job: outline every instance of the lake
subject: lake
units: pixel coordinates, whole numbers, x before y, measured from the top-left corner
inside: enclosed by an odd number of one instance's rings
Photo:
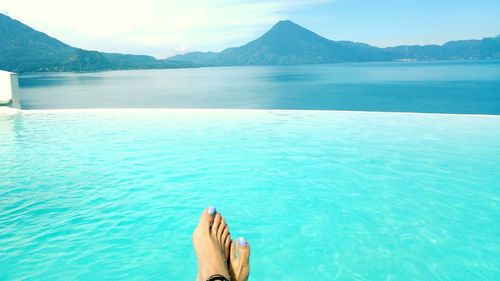
[[[204,108],[342,110],[485,114],[500,114],[500,61],[465,61],[461,62],[356,63],[344,64],[287,66],[234,67],[153,70],[119,71],[88,73],[49,73],[20,75],[22,106],[26,109],[95,108]]]

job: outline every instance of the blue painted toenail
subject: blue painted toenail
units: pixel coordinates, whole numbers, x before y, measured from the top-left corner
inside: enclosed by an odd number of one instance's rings
[[[216,208],[212,206],[209,206],[207,209],[208,214],[211,214],[209,215],[214,216],[216,213]]]
[[[246,247],[248,244],[247,240],[245,238],[241,237],[239,239],[238,237],[238,242],[240,246]]]

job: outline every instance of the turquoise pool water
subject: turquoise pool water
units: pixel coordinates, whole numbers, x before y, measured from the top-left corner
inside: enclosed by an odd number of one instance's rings
[[[234,236],[247,236],[252,246],[252,280],[500,280],[500,116],[481,116],[310,111],[170,110],[118,110],[114,111],[69,111],[25,112],[0,118],[0,280],[194,280],[197,266],[189,237],[201,211],[206,205],[215,205],[226,217]]]

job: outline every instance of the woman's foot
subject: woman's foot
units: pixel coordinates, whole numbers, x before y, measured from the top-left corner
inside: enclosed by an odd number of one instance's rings
[[[221,275],[229,280],[230,278],[227,262],[229,254],[229,248],[231,240],[229,233],[229,229],[223,217],[218,213],[214,207],[208,207],[202,214],[198,225],[194,231],[192,237],[194,247],[198,261],[198,273],[197,280],[205,281],[214,275]]]
[[[231,241],[230,253],[229,264],[228,263],[229,268],[229,272],[231,277],[231,281],[247,281],[248,279],[250,267],[249,268],[250,248],[248,241],[244,238],[238,238],[237,242]]]

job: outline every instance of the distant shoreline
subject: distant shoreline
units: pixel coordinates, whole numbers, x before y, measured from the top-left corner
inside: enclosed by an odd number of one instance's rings
[[[150,70],[154,71],[165,70],[184,70],[189,69],[212,68],[256,67],[294,67],[318,65],[318,66],[339,65],[354,64],[352,65],[385,64],[406,64],[429,63],[447,63],[451,64],[470,63],[478,62],[493,63],[493,64],[500,63],[500,59],[471,59],[469,60],[428,60],[394,61],[351,62],[325,63],[301,64],[292,64],[270,65],[238,65],[216,66],[199,66],[193,67],[171,68],[146,68],[124,69],[113,69],[89,71],[50,71],[28,72],[23,72],[17,73],[21,76],[40,74],[51,74],[72,73],[76,74],[109,72],[132,71],[143,71]]]

